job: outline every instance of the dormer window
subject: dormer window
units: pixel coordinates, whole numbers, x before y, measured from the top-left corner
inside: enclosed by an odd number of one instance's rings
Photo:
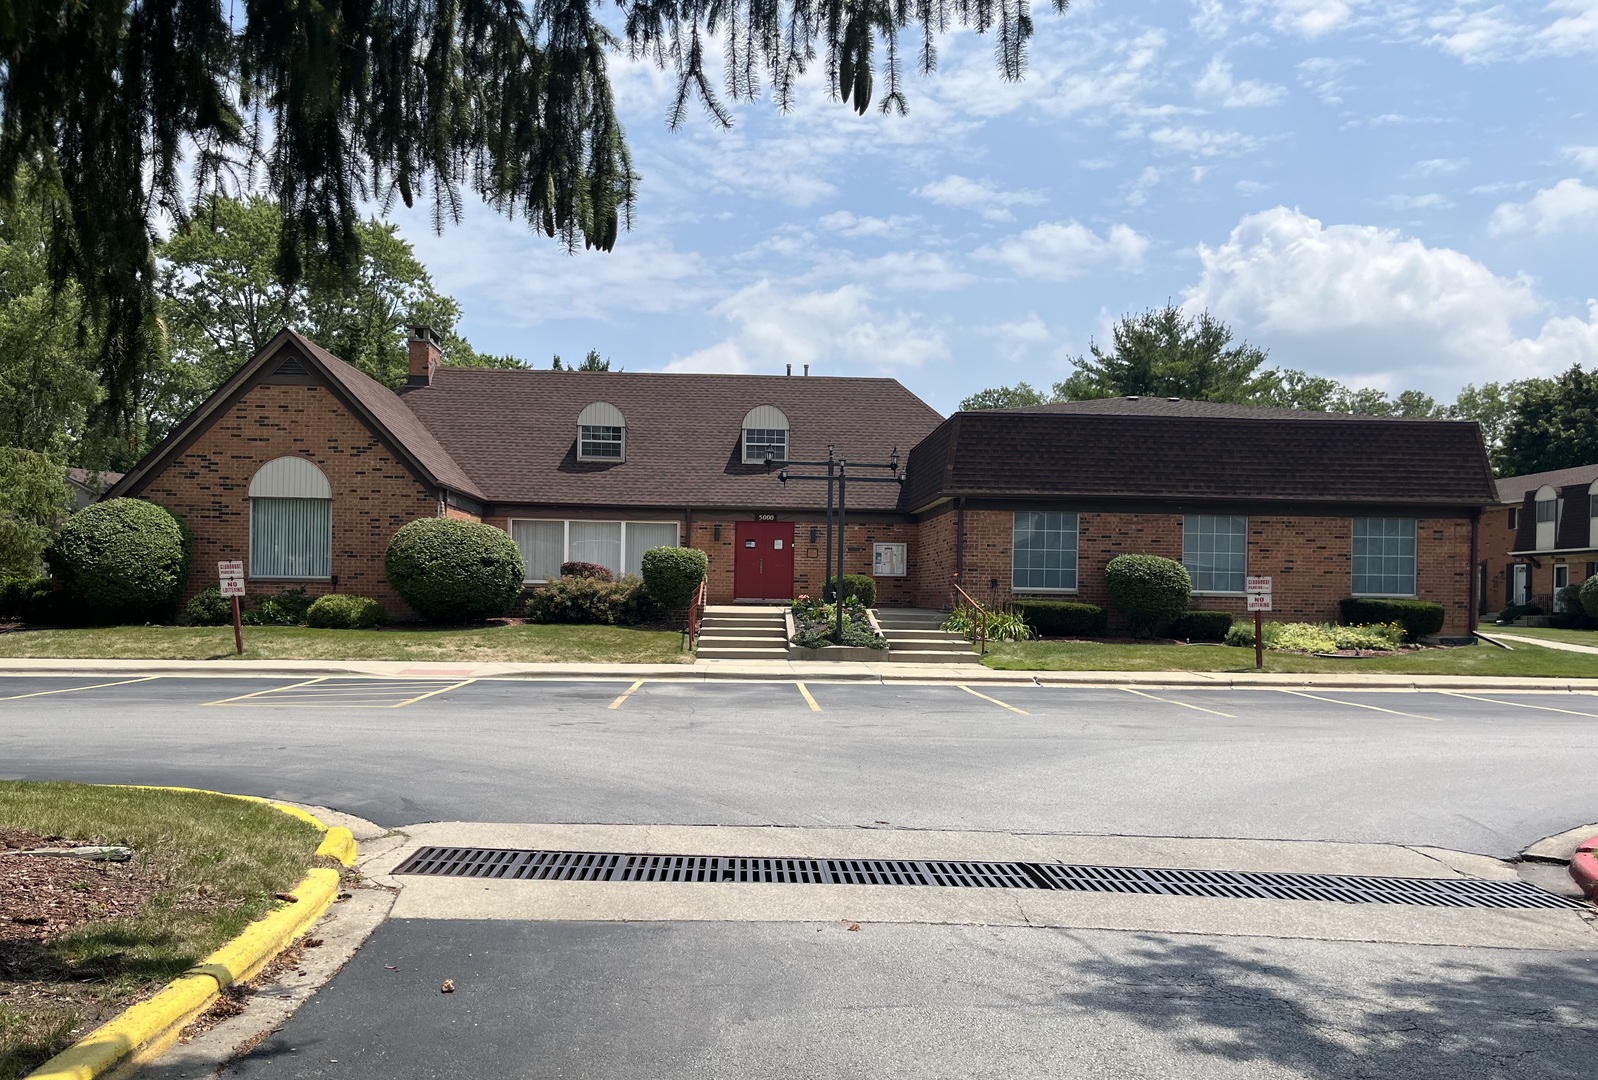
[[[743,423],[743,463],[748,464],[758,464],[770,459],[778,462],[785,461],[789,455],[789,423],[784,413],[774,406],[764,405],[751,410],[746,416]]]
[[[596,402],[586,407],[578,417],[578,461],[617,463],[625,461],[625,422],[622,412],[610,403]]]

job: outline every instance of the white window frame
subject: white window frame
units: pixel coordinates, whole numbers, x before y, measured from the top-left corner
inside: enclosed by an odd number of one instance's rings
[[[1410,517],[1393,518],[1369,516],[1351,519],[1350,534],[1350,579],[1351,595],[1358,597],[1407,599],[1412,599],[1418,597],[1420,533],[1418,519]],[[1376,521],[1398,520],[1411,522],[1414,529],[1415,548],[1412,587],[1411,592],[1361,592],[1353,587],[1354,572],[1353,567],[1353,558],[1354,522],[1359,520]]]
[[[579,425],[577,460],[584,462],[609,463],[624,463],[626,459],[626,425]],[[586,452],[585,445],[590,441],[587,433],[592,430],[614,431],[620,434],[614,441],[607,438],[603,440],[595,439],[595,443],[603,442],[607,446],[613,443],[620,449],[617,455],[595,454]]]
[[[767,450],[770,449],[769,442],[763,444],[764,448],[756,455],[751,455],[749,434],[753,431],[758,431],[767,436],[780,432],[782,436],[782,444],[781,453],[772,453],[773,460],[780,462],[787,459],[788,455],[790,432],[788,428],[763,428],[757,429],[745,428],[743,432],[742,440],[743,448],[743,464],[759,464],[764,463]]]
[[[1249,536],[1249,524],[1247,515],[1225,514],[1183,514],[1183,550],[1182,563],[1188,568],[1190,576],[1196,577],[1192,567],[1188,565],[1189,553],[1188,548],[1189,522],[1198,519],[1236,518],[1242,521],[1243,554],[1244,562],[1242,574],[1245,588],[1236,590],[1199,589],[1195,587],[1191,591],[1192,595],[1207,596],[1246,596],[1246,581],[1248,574]]]
[[[625,563],[627,548],[627,530],[629,525],[672,526],[675,531],[674,547],[682,547],[682,525],[680,521],[657,520],[541,518],[539,517],[507,518],[506,533],[514,539],[514,523],[519,522],[542,522],[557,521],[562,524],[562,553],[561,564],[571,561],[570,525],[575,521],[587,524],[616,524],[620,526],[620,547],[621,559]],[[525,577],[525,563],[523,584],[547,584],[554,579]],[[619,579],[621,572],[613,571]]]
[[[1081,576],[1080,553],[1081,513],[1074,511],[1012,511],[1011,564],[1011,594],[1044,595],[1067,595],[1079,593]],[[1052,587],[1020,586],[1016,584],[1016,567],[1015,563],[1016,537],[1015,518],[1022,513],[1052,513],[1069,514],[1076,519],[1076,528],[1074,532],[1076,539],[1076,559],[1075,578],[1076,584],[1070,587]]]

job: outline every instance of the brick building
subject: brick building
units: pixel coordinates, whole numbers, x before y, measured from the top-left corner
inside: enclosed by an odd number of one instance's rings
[[[1598,572],[1598,464],[1500,479],[1496,482],[1497,500],[1483,514],[1481,549],[1483,556],[1478,566],[1480,614],[1494,614],[1510,603],[1540,605],[1546,613],[1558,610],[1557,591],[1566,586],[1579,586]]]
[[[1413,596],[1445,603],[1448,635],[1473,627],[1480,511],[1496,497],[1475,424],[1363,418],[1158,399],[1122,399],[942,417],[893,379],[458,369],[442,367],[430,333],[412,339],[409,384],[395,393],[285,329],[107,493],[153,499],[183,517],[197,536],[192,595],[211,581],[215,561],[243,558],[252,594],[292,587],[370,594],[396,614],[406,610],[383,576],[383,554],[394,531],[416,517],[446,515],[485,521],[509,532],[523,552],[528,588],[537,588],[573,559],[636,573],[645,548],[686,543],[710,554],[710,601],[773,600],[819,591],[825,577],[826,484],[798,479],[821,470],[794,464],[783,482],[781,461],[850,460],[845,571],[876,575],[880,604],[947,607],[955,580],[986,602],[1034,595],[1105,603],[1103,565],[1117,552],[1151,552],[1184,561],[1195,577],[1195,605],[1243,611],[1243,575],[1273,575],[1276,618],[1332,620],[1349,594]]]

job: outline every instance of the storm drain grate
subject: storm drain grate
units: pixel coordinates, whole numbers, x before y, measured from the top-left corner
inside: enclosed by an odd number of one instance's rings
[[[1248,899],[1306,900],[1360,904],[1384,904],[1460,908],[1525,908],[1586,909],[1583,902],[1554,894],[1527,882],[1097,866],[1052,863],[800,858],[611,853],[426,846],[398,866],[394,874],[495,879],[633,883],[659,882],[922,886],[1013,889]]]

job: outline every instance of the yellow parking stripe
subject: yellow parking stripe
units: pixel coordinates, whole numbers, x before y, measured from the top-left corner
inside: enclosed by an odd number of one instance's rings
[[[644,680],[640,679],[634,682],[630,687],[613,701],[609,707],[612,710],[618,709],[624,702],[644,684]]]
[[[964,684],[957,684],[959,688],[968,693],[983,699],[1020,715],[1031,715],[1024,710],[979,692]]]
[[[1578,711],[1511,701],[1503,701],[1459,692],[1443,690],[1437,692],[1452,696],[1499,705],[1505,705],[1592,718],[1598,718],[1598,713]]]
[[[476,681],[475,679],[466,679],[455,683],[427,692],[393,704],[387,707],[396,708],[406,706],[468,685]]]
[[[1154,700],[1176,705],[1222,717],[1235,719],[1235,715],[1180,701],[1161,697],[1128,687],[1123,686],[1122,689],[1130,693]]]
[[[821,712],[822,710],[816,700],[803,682],[797,682],[796,685],[812,711]]]
[[[1411,718],[1416,718],[1433,722],[1442,722],[1437,718],[1356,702],[1351,702],[1298,691],[1277,688],[1279,692],[1335,704],[1344,705]]]
[[[153,680],[160,677],[152,675],[86,686],[77,686],[10,696],[1,698],[0,701],[18,700],[42,696],[46,696],[125,685]]]
[[[203,703],[208,706],[228,705],[282,690],[289,690],[305,686],[310,686],[327,680],[329,676],[322,676],[284,687],[276,687],[224,699]]]

